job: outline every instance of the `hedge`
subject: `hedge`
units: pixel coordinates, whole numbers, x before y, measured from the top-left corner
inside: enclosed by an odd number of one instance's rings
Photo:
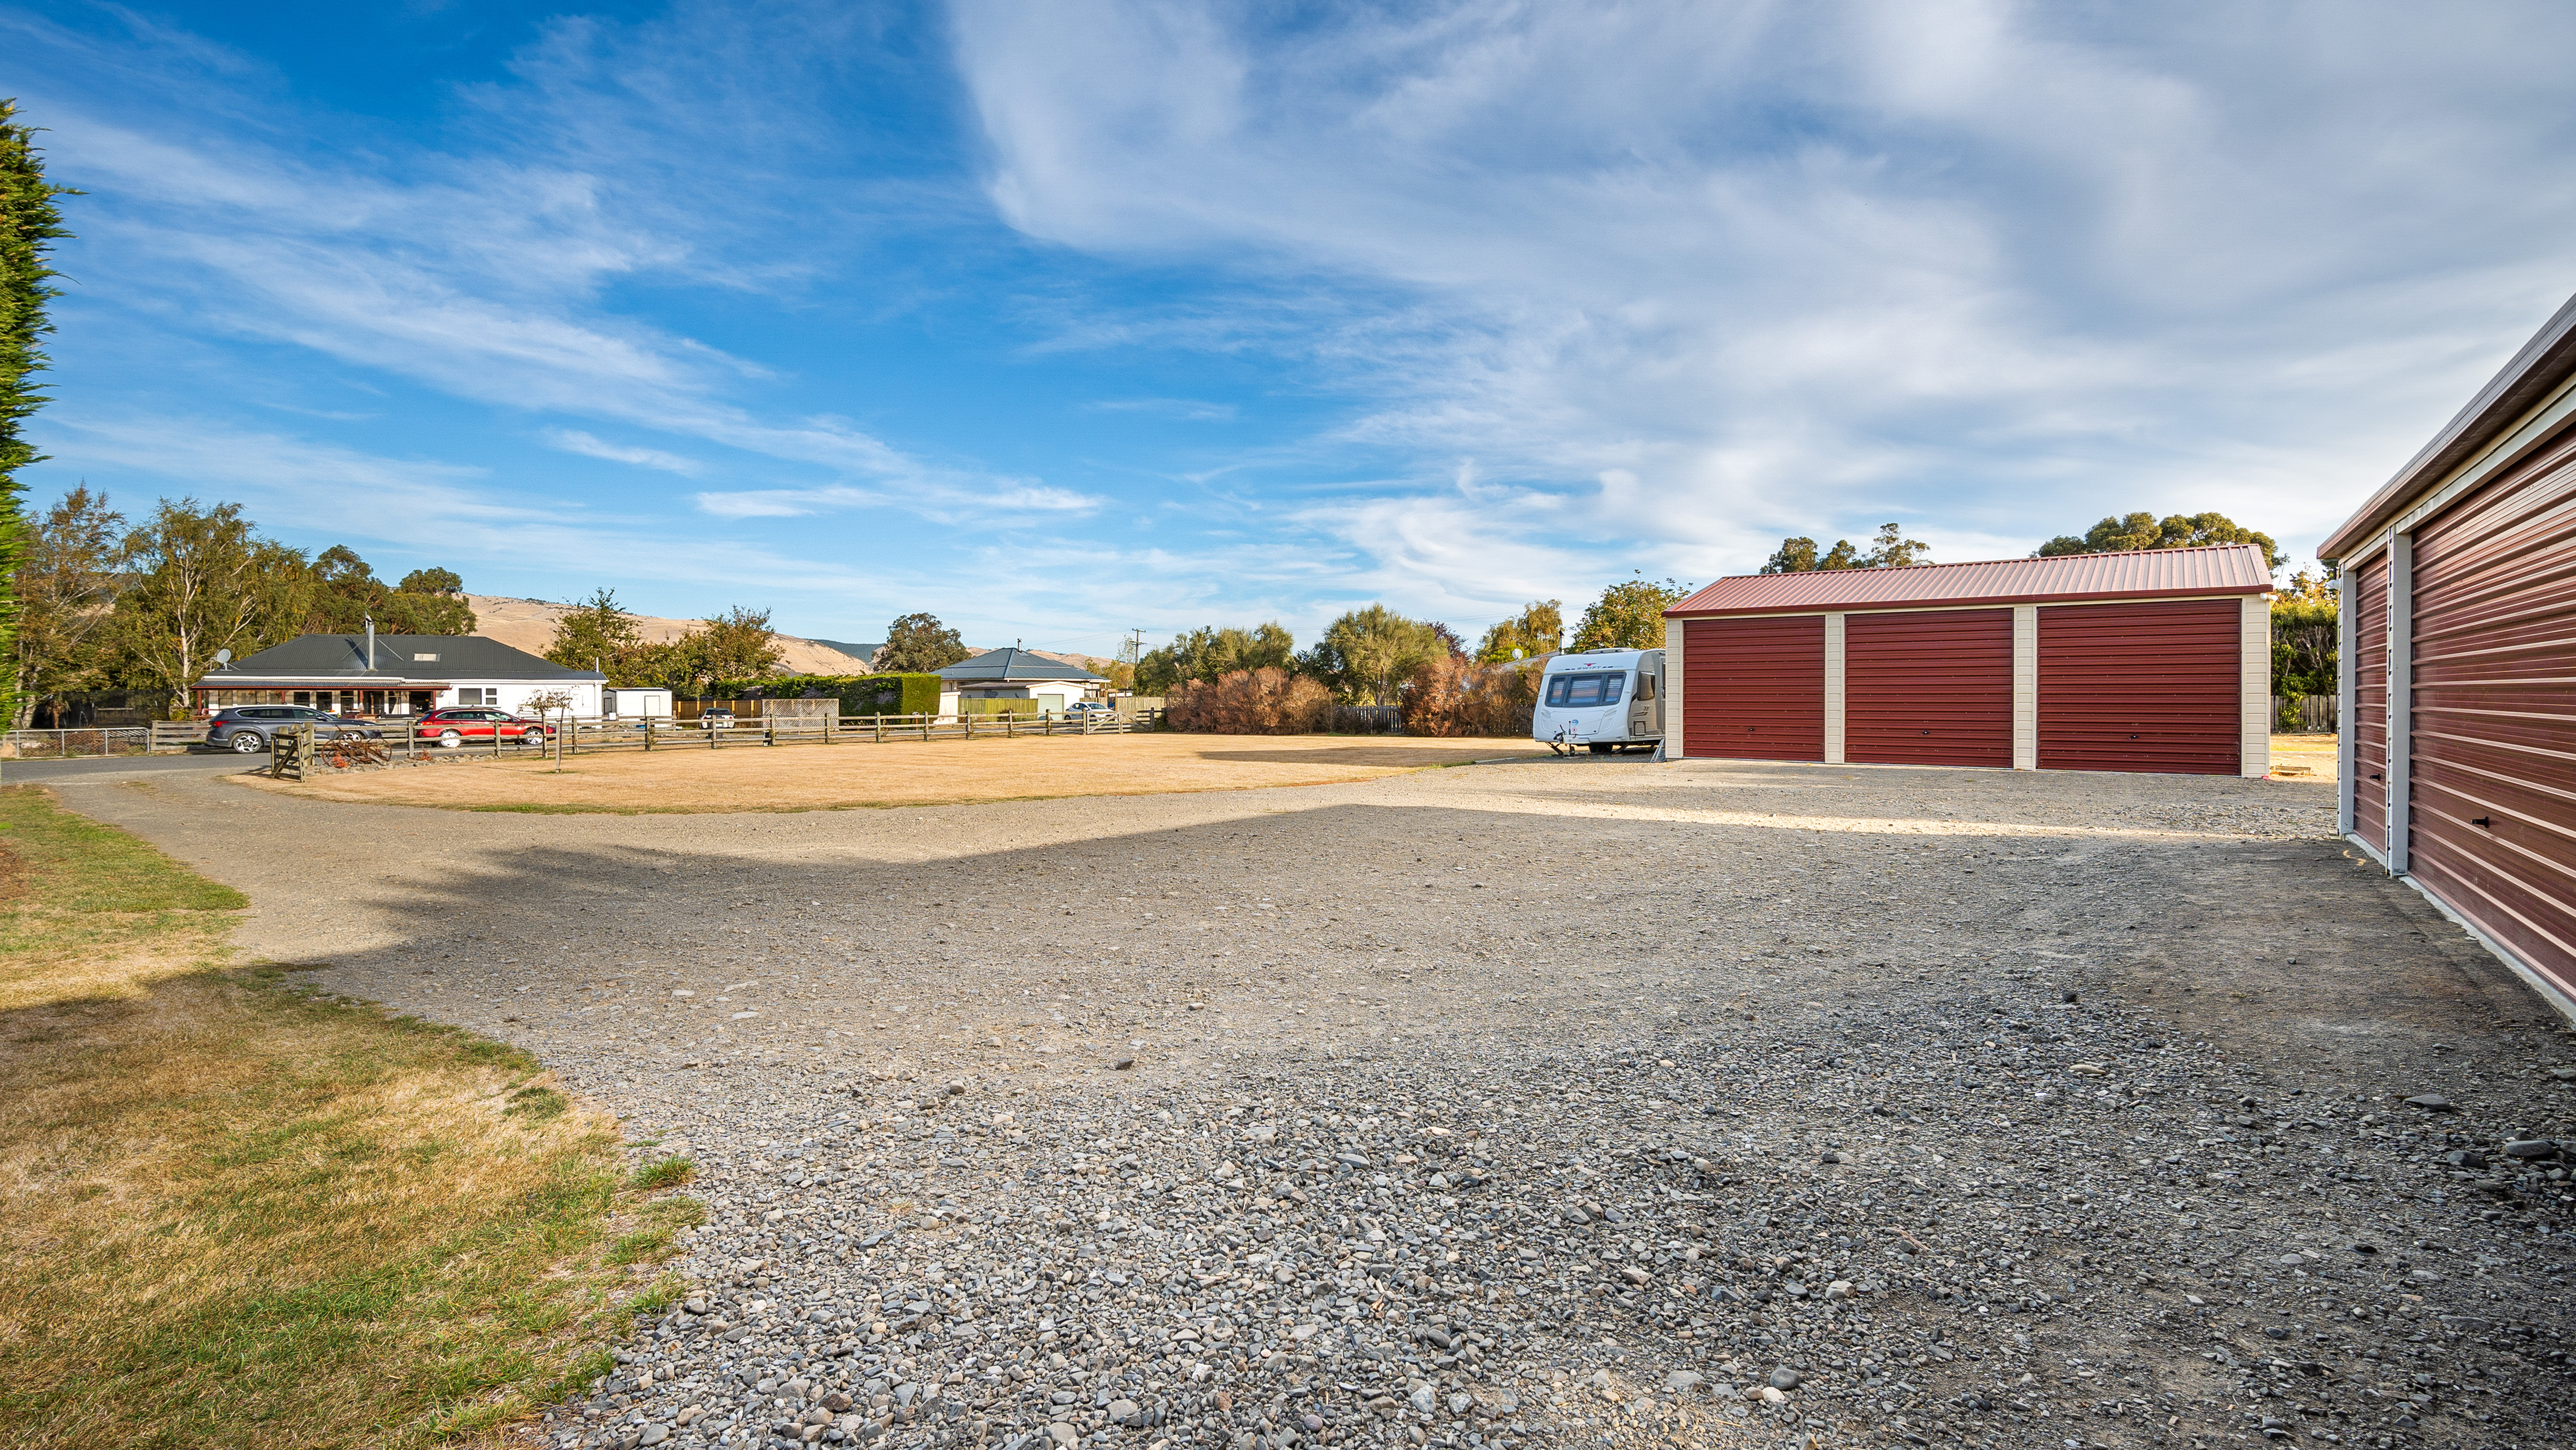
[[[851,676],[807,675],[776,676],[745,680],[714,681],[708,688],[713,696],[737,699],[754,697],[787,698],[805,697],[809,690],[839,698],[843,716],[936,714],[944,681],[932,672]]]

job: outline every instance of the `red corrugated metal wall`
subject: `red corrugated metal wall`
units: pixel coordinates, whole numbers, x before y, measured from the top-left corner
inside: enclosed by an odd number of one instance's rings
[[[2240,669],[2242,646],[2241,605],[2232,599],[2046,607],[2038,610],[2038,762],[2041,768],[2235,774],[2241,767]]]
[[[2384,549],[2354,570],[2354,658],[2350,663],[2354,684],[2354,768],[2355,834],[2383,850],[2387,844],[2386,773],[2388,758],[2387,710],[2389,702],[2388,647],[2390,573],[2388,555]]]
[[[1689,620],[1684,626],[1684,744],[1686,756],[1698,757],[1785,760],[1823,759],[1824,637],[1821,615]]]
[[[1845,621],[1845,758],[1855,762],[2010,767],[2013,611],[2004,609],[1847,614]]]
[[[2525,463],[2474,490],[2414,533],[2412,621],[2408,871],[2427,889],[2563,989],[2576,993],[2576,434],[2562,436]]]

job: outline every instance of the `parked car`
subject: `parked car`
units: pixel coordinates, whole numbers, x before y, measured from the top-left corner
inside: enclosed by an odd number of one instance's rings
[[[416,738],[450,749],[459,748],[469,740],[502,738],[524,746],[543,747],[549,739],[550,729],[543,721],[494,708],[465,706],[436,709],[421,715],[415,723]]]
[[[1108,703],[1097,701],[1079,701],[1070,705],[1065,712],[1070,717],[1094,716],[1105,717],[1114,716],[1116,708]]]
[[[244,754],[270,751],[274,734],[311,723],[319,738],[331,739],[382,738],[383,730],[372,723],[311,707],[272,705],[227,707],[210,717],[207,745]]]
[[[735,728],[735,715],[730,709],[708,709],[700,718],[699,722],[702,728],[711,730]]]

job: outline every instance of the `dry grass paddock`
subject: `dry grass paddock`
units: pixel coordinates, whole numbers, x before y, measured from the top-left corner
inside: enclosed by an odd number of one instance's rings
[[[286,782],[244,775],[245,783],[306,797],[352,802],[475,810],[622,814],[808,810],[958,804],[1023,799],[1216,791],[1352,782],[1483,759],[1547,754],[1545,747],[1526,740],[1307,736],[1231,736],[1157,733],[768,747],[747,743],[580,755],[566,758],[559,774],[552,759],[476,759]]]
[[[2337,737],[2330,734],[2318,735],[2276,734],[2271,737],[2272,768],[2276,775],[2282,773],[2284,767],[2290,767],[2293,773],[2304,766],[2307,779],[2333,781],[2338,775]]]
[[[645,1196],[686,1173],[677,1163],[629,1181],[609,1118],[572,1102],[522,1049],[290,986],[279,969],[227,969],[224,938],[246,901],[122,831],[68,814],[41,791],[0,790],[0,1134],[0,1441],[3,1446],[102,1444],[249,1447],[412,1444],[485,1437],[602,1370],[621,1295],[643,1286],[698,1208],[693,1200]]]

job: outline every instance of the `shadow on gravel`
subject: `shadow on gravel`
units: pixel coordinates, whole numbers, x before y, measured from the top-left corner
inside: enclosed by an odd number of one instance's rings
[[[1908,1444],[2180,1444],[2325,1435],[2369,1446],[2544,1444],[2564,1380],[2570,1204],[2557,1159],[2507,1160],[2505,1140],[2576,1134],[2551,1064],[2576,1061],[2567,1035],[2532,994],[2409,891],[2328,841],[1987,828],[1954,776],[1935,794],[1856,802],[1939,832],[1349,804],[902,863],[785,832],[771,859],[745,860],[668,831],[648,845],[586,844],[584,817],[509,827],[548,841],[348,893],[347,907],[389,921],[399,944],[333,958],[333,983],[513,1038],[704,1143],[726,1264],[795,1258],[816,1297],[901,1272],[1027,1286],[1028,1310],[978,1303],[1005,1355],[1040,1310],[1102,1329],[1081,1365],[1136,1373],[1219,1443],[1253,1434],[1274,1389],[1325,1368],[1310,1400],[1372,1431],[1397,1424],[1340,1391],[1406,1373],[1470,1400],[1429,1399],[1439,1426],[1474,1425],[1492,1385],[1413,1346],[1423,1325],[1488,1329],[1544,1444],[1673,1431],[1678,1406],[1731,1415],[1682,1442],[1891,1434]],[[1256,1347],[1221,1369],[1262,1398],[1210,1405],[1154,1347],[1185,1310],[1204,1336],[1221,1313]],[[894,1058],[963,1088],[945,1146],[919,1125],[921,1085],[865,1080]],[[957,1348],[920,1324],[863,1340],[850,1363],[903,1354],[936,1384]],[[1242,1273],[1250,1243],[1292,1254],[1293,1291]],[[913,1212],[937,1193],[990,1235],[971,1244]],[[1200,1234],[1186,1273],[1144,1223]],[[1772,1410],[1743,1398],[1778,1367],[1796,1387]],[[908,818],[925,842],[971,818],[952,810]],[[1993,799],[2045,803],[2047,783],[2003,782]],[[830,1155],[783,1174],[770,1143]],[[1667,1372],[1737,1387],[1722,1407]],[[688,1361],[674,1321],[650,1352]],[[1288,1342],[1288,1315],[1328,1328]]]

